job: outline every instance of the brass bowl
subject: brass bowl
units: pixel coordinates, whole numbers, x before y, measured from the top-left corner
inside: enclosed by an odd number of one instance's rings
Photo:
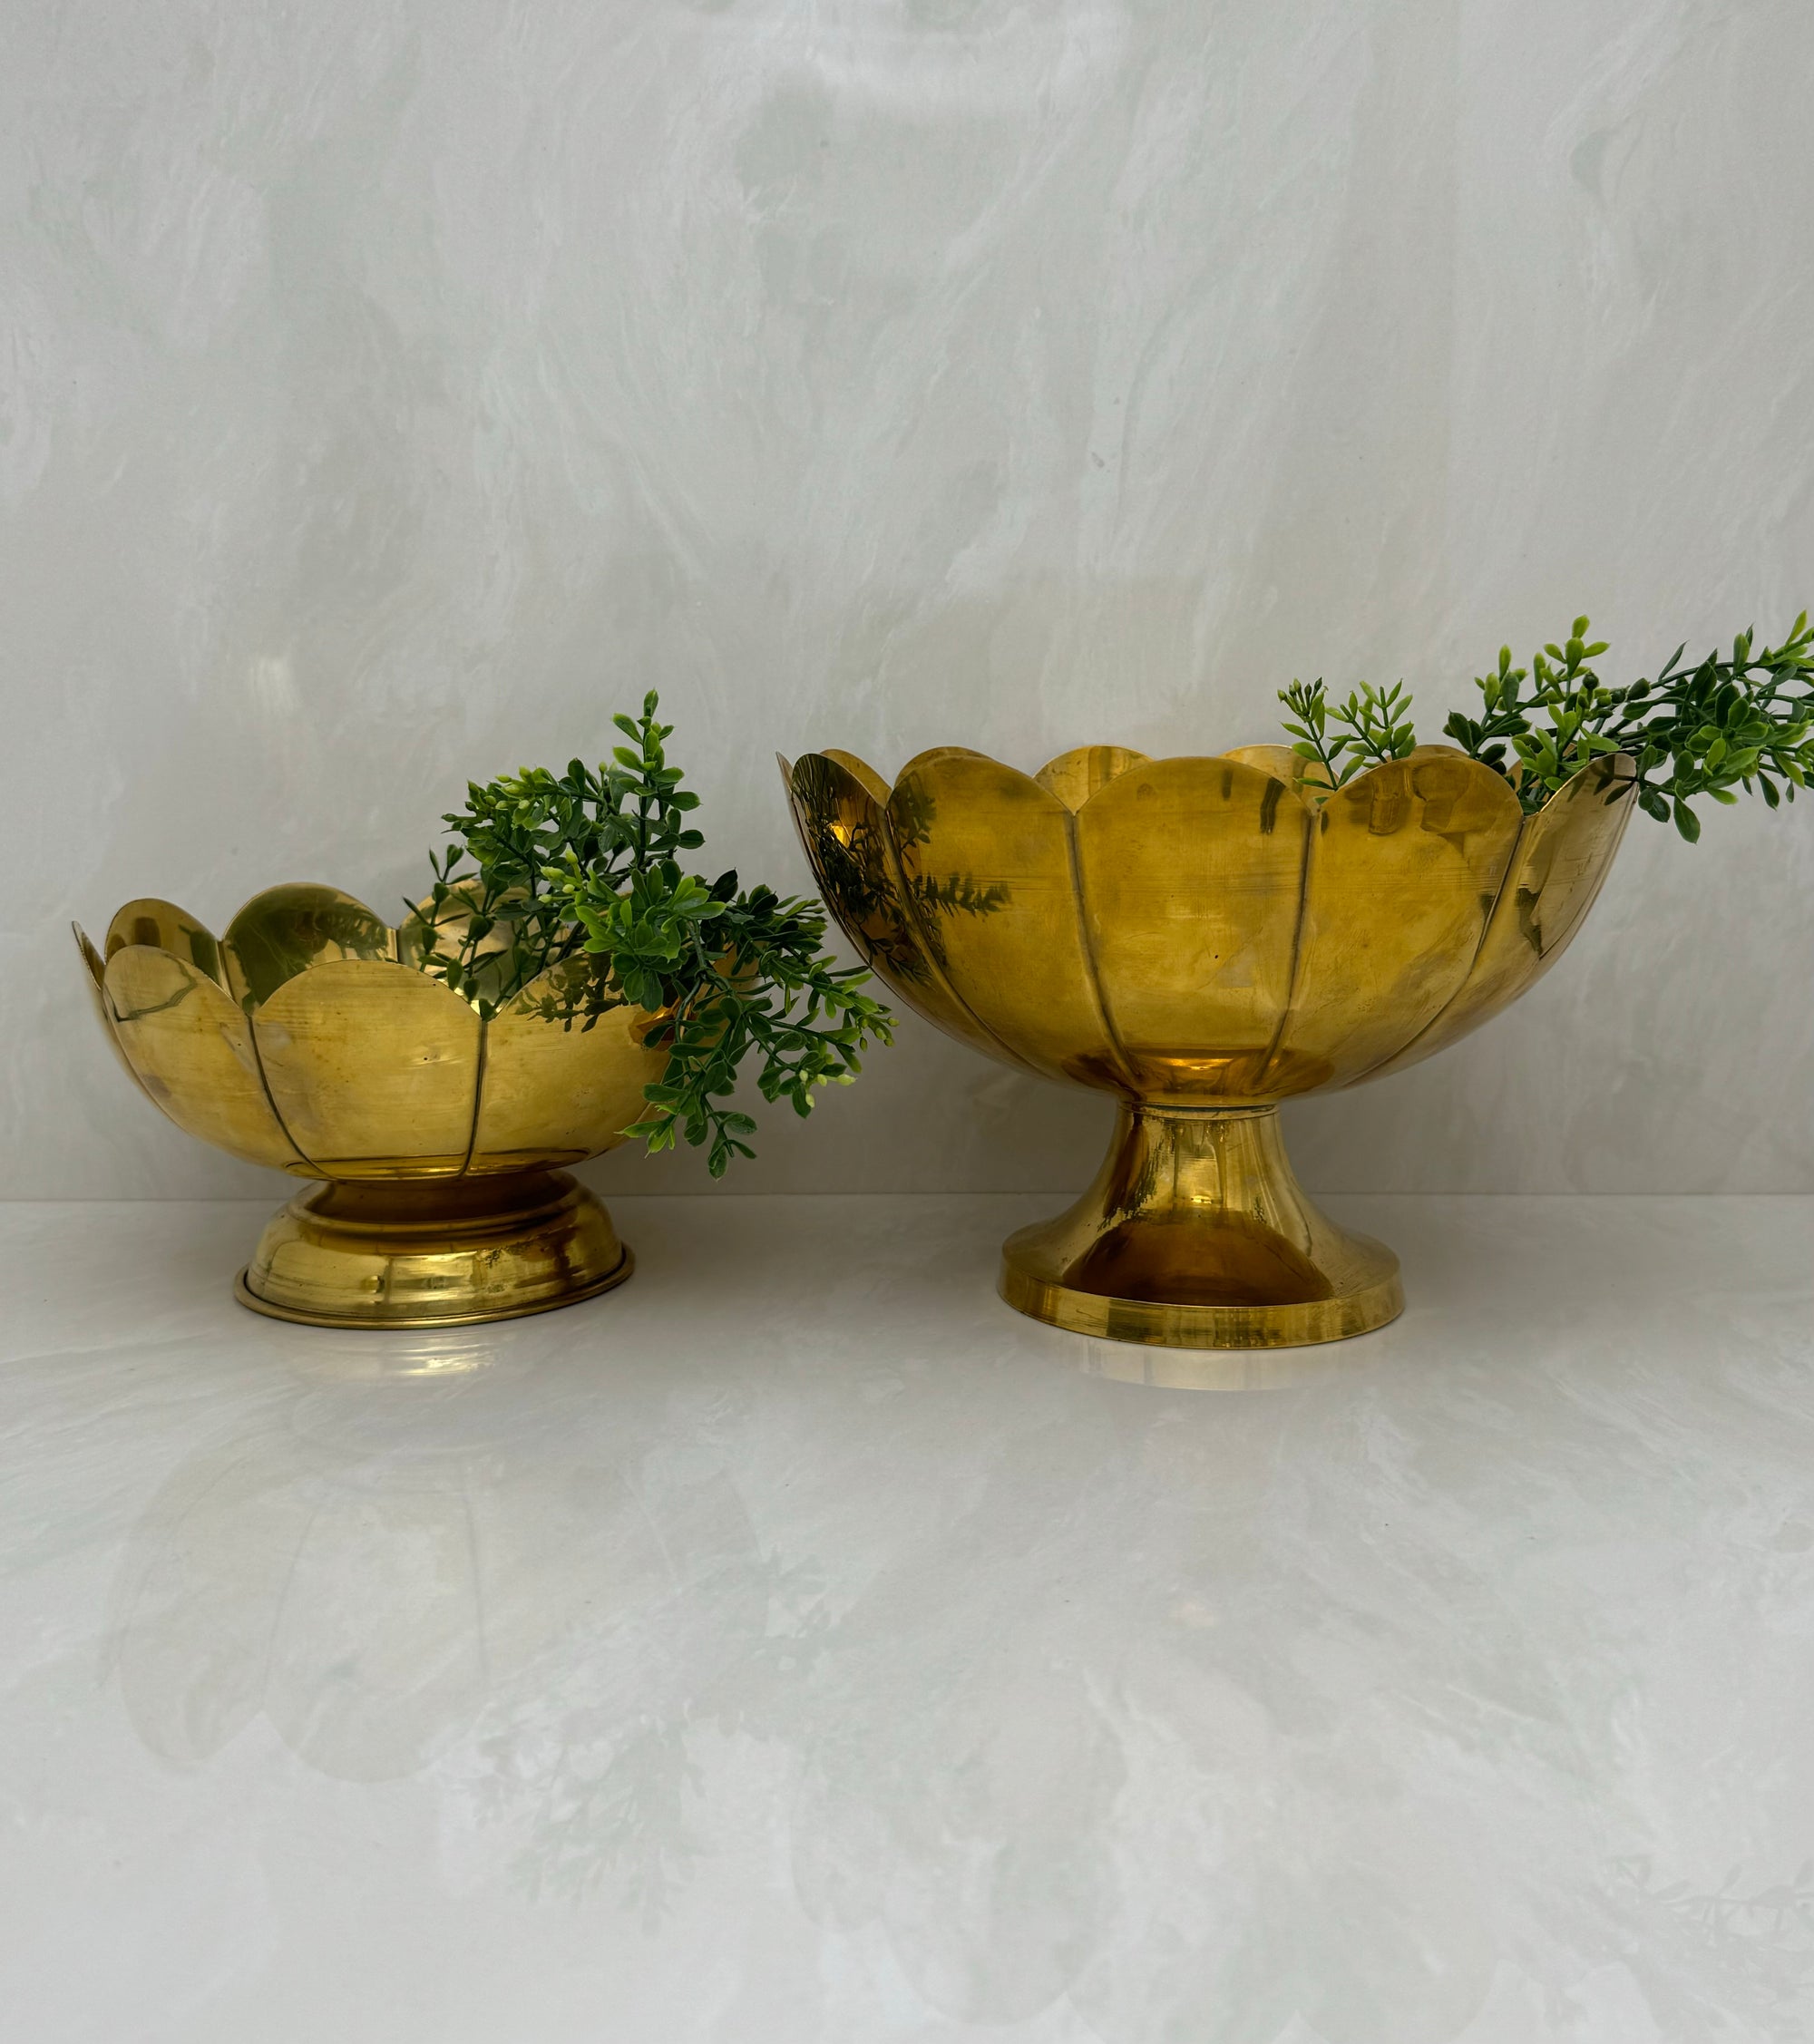
[[[659,1077],[667,1054],[644,1043],[658,1017],[619,1003],[589,1027],[543,1018],[542,1002],[592,968],[585,960],[551,968],[490,1018],[411,961],[412,941],[352,897],[327,886],[286,885],[256,895],[219,939],[181,910],[155,898],[130,901],[112,919],[101,954],[75,930],[104,1027],[139,1086],[178,1126],[236,1156],[325,1183],[290,1202],[270,1222],[235,1288],[241,1303],[276,1318],[343,1327],[441,1327],[514,1317],[571,1303],[624,1281],[634,1267],[604,1208],[565,1168],[611,1148],[644,1110],[642,1087]]]
[[[1431,745],[1329,791],[1286,746],[1259,745],[1216,756],[1158,760],[1112,745],[1078,748],[1029,776],[962,747],[923,752],[890,784],[854,755],[831,750],[783,767],[797,826],[824,897],[864,959],[907,1006],[984,1054],[1047,1078],[1108,1092],[1121,1103],[1117,1133],[1097,1182],[1068,1212],[1005,1243],[999,1289],[1021,1312],[1093,1336],[1176,1348],[1273,1348],[1341,1338],[1383,1325],[1403,1309],[1397,1259],[1379,1242],[1336,1229],[1297,1186],[1281,1140],[1278,1103],[1403,1070],[1478,1027],[1536,981],[1566,946],[1597,893],[1630,815],[1631,761],[1598,762],[1529,817],[1503,777],[1454,748]]]

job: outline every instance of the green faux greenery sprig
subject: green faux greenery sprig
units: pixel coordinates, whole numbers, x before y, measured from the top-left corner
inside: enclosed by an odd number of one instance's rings
[[[1409,756],[1418,742],[1409,720],[1410,697],[1400,683],[1383,692],[1365,682],[1341,705],[1330,706],[1321,678],[1308,686],[1296,680],[1278,696],[1297,720],[1284,719],[1284,728],[1299,739],[1292,751],[1322,767],[1329,785],[1336,788],[1373,763]],[[1331,714],[1337,725],[1347,729],[1330,729]]]
[[[1475,680],[1483,702],[1480,716],[1451,713],[1443,730],[1463,751],[1507,777],[1526,813],[1533,813],[1595,759],[1624,753],[1635,764],[1635,797],[1648,815],[1670,821],[1691,843],[1700,837],[1701,820],[1691,804],[1702,794],[1728,806],[1755,789],[1772,810],[1814,777],[1814,632],[1804,611],[1780,646],[1759,647],[1750,628],[1736,638],[1729,658],[1716,651],[1684,667],[1681,646],[1655,677],[1608,687],[1591,664],[1608,650],[1607,641],[1589,641],[1589,618],[1576,618],[1565,641],[1546,644],[1526,667],[1513,667],[1509,647],[1502,647],[1494,671]],[[1382,692],[1365,683],[1341,705],[1331,704],[1321,679],[1279,692],[1296,754],[1321,769],[1329,785],[1338,787],[1370,764],[1408,756],[1417,743],[1402,684]]]
[[[709,1173],[721,1177],[733,1156],[750,1157],[754,1120],[728,1105],[742,1066],[754,1056],[759,1093],[807,1115],[817,1086],[852,1082],[870,1043],[892,1041],[888,1008],[859,990],[871,976],[862,968],[837,968],[824,949],[825,914],[818,903],[741,886],[734,871],[711,882],[682,870],[678,855],[701,848],[703,834],[686,821],[699,802],[664,755],[672,727],[657,722],[658,694],[649,693],[639,718],[613,718],[629,743],[594,769],[575,759],[563,774],[532,767],[469,789],[465,809],[444,816],[454,841],[432,858],[433,889],[405,927],[415,959],[490,1017],[551,968],[561,968],[537,1002],[545,1020],[588,1028],[621,1001],[663,1016],[649,1041],[669,1051],[660,1081],[644,1088],[649,1110],[626,1132],[657,1153],[678,1140],[707,1148]]]

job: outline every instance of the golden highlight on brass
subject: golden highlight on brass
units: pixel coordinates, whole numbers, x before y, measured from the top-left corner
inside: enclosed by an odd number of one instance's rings
[[[1097,1181],[1070,1211],[1004,1245],[1000,1290],[1019,1310],[1078,1332],[1165,1347],[1265,1348],[1337,1339],[1384,1325],[1403,1308],[1396,1259],[1387,1248],[1335,1228],[1295,1183],[1278,1130],[1278,1103],[1404,1070],[1488,1020],[1536,981],[1568,944],[1601,887],[1629,816],[1630,761],[1603,759],[1527,817],[1502,776],[1453,747],[1427,745],[1330,790],[1284,745],[1253,745],[1215,756],[1154,760],[1118,746],[1084,746],[1028,775],[966,748],[940,747],[912,759],[892,785],[855,756],[834,750],[782,764],[796,822],[823,895],[863,957],[902,1000],[952,1036],[1022,1071],[1113,1094],[1122,1105],[1115,1139]]]
[[[642,1087],[660,1076],[667,1053],[645,1046],[658,1017],[619,1003],[588,1028],[545,1018],[554,973],[571,982],[571,963],[551,968],[490,1017],[413,964],[411,930],[392,929],[360,902],[331,887],[287,884],[255,896],[218,939],[178,907],[151,898],[131,901],[112,918],[101,952],[75,930],[103,1026],[141,1089],[180,1128],[239,1157],[324,1183],[292,1201],[270,1222],[236,1287],[242,1304],[277,1318],[338,1327],[434,1328],[508,1318],[572,1303],[624,1281],[633,1266],[603,1207],[566,1169],[612,1147],[644,1110]]]

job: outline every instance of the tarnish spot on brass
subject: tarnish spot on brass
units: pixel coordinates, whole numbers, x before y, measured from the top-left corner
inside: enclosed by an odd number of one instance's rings
[[[1270,782],[1263,800],[1260,813],[1260,827],[1263,834],[1270,835],[1273,832],[1280,802],[1285,793],[1284,784],[1274,779]]]

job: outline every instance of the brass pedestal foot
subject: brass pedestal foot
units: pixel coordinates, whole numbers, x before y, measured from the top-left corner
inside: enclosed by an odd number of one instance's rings
[[[1067,1213],[1017,1232],[1004,1244],[999,1287],[1002,1299],[1023,1313],[1075,1332],[1129,1342],[1179,1348],[1273,1348],[1331,1341],[1370,1331],[1395,1319],[1404,1306],[1397,1257],[1380,1242],[1340,1230],[1318,1211],[1298,1185],[1284,1151],[1276,1109],[1193,1110],[1123,1106],[1107,1158],[1094,1184]]]
[[[313,1325],[371,1329],[438,1328],[508,1319],[567,1306],[610,1289],[630,1276],[634,1262],[600,1202],[564,1172],[535,1171],[503,1174],[327,1183],[292,1201],[272,1219],[234,1290],[240,1303],[264,1315]]]

